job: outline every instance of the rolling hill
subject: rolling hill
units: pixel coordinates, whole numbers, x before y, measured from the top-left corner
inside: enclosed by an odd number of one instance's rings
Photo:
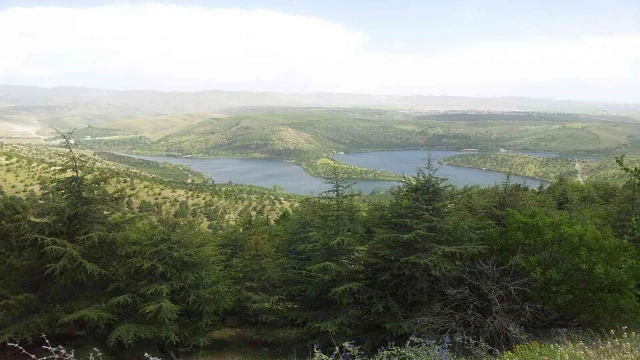
[[[168,135],[135,150],[145,153],[203,156],[238,156],[265,157],[290,160],[310,155],[323,156],[340,152],[360,152],[376,150],[445,149],[477,148],[483,150],[496,150],[502,147],[523,150],[535,150],[565,153],[613,151],[631,146],[640,138],[640,122],[629,121],[619,122],[620,117],[610,117],[603,120],[558,114],[536,113],[535,118],[515,114],[505,120],[504,114],[448,114],[446,120],[439,116],[432,117],[416,116],[396,111],[364,109],[306,108],[292,109],[288,108],[206,120]]]

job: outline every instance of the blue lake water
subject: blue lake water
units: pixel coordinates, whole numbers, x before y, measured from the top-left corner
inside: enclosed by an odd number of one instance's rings
[[[312,194],[318,194],[329,189],[329,185],[321,178],[310,176],[299,166],[285,162],[272,160],[237,158],[190,158],[159,156],[135,156],[143,159],[185,165],[211,176],[217,184],[230,182],[269,187],[276,185],[282,187],[286,192],[305,195]],[[424,166],[427,155],[426,151],[388,151],[384,152],[358,153],[340,155],[336,155],[336,159],[357,166],[388,171],[394,173],[411,175],[415,174],[418,167]],[[490,186],[504,181],[506,177],[505,173],[478,169],[474,169],[445,165],[439,165],[438,175],[447,178],[450,183],[459,186],[471,185]],[[358,180],[354,187],[367,194],[376,188],[389,188],[397,183],[389,181],[365,180]],[[524,183],[531,187],[537,187],[545,182],[539,180],[518,176],[511,176],[512,183]],[[434,162],[445,157],[461,153],[456,151],[432,151],[431,155]]]
[[[382,170],[400,174],[412,175],[416,173],[418,167],[424,167],[428,154],[426,151],[387,151],[385,152],[357,153],[340,155],[335,156],[336,159],[352,165]],[[438,160],[447,157],[462,154],[462,152],[454,151],[430,151],[432,162],[438,166],[438,171],[436,175],[447,178],[449,182],[457,186],[473,185],[490,186],[502,182],[506,179],[506,174],[493,171],[460,167],[448,165],[437,165]],[[521,183],[526,184],[531,187],[537,187],[541,184],[546,184],[545,182],[535,179],[519,176],[512,175],[510,179],[512,183]]]
[[[158,156],[135,156],[143,159],[189,166],[193,169],[211,176],[216,183],[226,183],[231,182],[241,184],[247,184],[267,187],[280,186],[287,192],[301,195],[318,194],[330,189],[325,179],[312,176],[308,174],[299,166],[287,162],[272,160],[237,158],[189,158]],[[355,187],[368,195],[374,188],[381,187],[388,188],[397,183],[389,181],[359,180]]]

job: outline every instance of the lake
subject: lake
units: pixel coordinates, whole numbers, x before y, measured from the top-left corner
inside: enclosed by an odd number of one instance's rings
[[[334,156],[336,159],[352,165],[357,166],[382,170],[400,174],[412,175],[416,173],[418,167],[424,167],[428,153],[425,151],[386,151],[384,152],[358,153],[339,155]],[[463,154],[463,152],[455,151],[431,151],[431,157],[433,162],[438,168],[437,175],[443,177],[447,178],[449,182],[457,186],[473,185],[490,186],[502,182],[506,179],[506,174],[493,171],[460,167],[449,165],[441,165],[437,164],[438,160],[447,157],[455,155]],[[541,184],[547,183],[536,179],[512,175],[511,178],[511,183],[521,183],[526,184],[531,187],[537,187]],[[552,156],[556,154],[546,154]]]
[[[311,176],[298,166],[287,162],[272,160],[237,158],[190,158],[159,156],[134,156],[139,158],[188,166],[197,171],[202,172],[212,177],[216,183],[226,183],[230,182],[268,187],[281,186],[286,192],[305,195],[312,194],[318,194],[331,188],[324,179]],[[418,167],[424,166],[427,155],[427,151],[387,151],[385,152],[359,153],[336,155],[336,159],[353,165],[410,175],[415,174]],[[500,172],[451,166],[447,165],[440,165],[438,175],[449,179],[449,182],[457,186],[472,185],[490,186],[505,180],[506,175]],[[367,194],[376,188],[389,188],[397,183],[391,181],[359,180],[354,187]],[[515,183],[525,183],[531,187],[536,187],[545,183],[539,180],[518,176],[512,176],[511,181]],[[434,162],[445,157],[461,153],[456,151],[432,151],[431,155]]]

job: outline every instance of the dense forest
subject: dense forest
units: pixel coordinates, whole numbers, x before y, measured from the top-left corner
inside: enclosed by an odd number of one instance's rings
[[[616,350],[621,359],[637,358],[640,339],[631,330],[640,326],[640,228],[638,216],[640,170],[620,158],[614,165],[627,180],[621,184],[595,181],[578,184],[561,177],[546,188],[534,189],[507,182],[491,187],[451,187],[431,162],[388,192],[369,197],[353,193],[338,169],[333,172],[330,191],[318,197],[288,198],[287,206],[235,212],[232,221],[219,211],[236,203],[219,194],[235,189],[205,182],[185,184],[184,179],[160,180],[164,173],[131,172],[137,162],[129,160],[117,171],[77,151],[66,134],[66,152],[55,151],[48,156],[60,159],[35,161],[15,146],[2,149],[3,186],[36,173],[43,178],[35,187],[3,188],[0,192],[0,343],[21,343],[36,352],[44,333],[50,341],[76,349],[78,356],[99,350],[104,359],[132,359],[147,353],[164,358],[206,358],[217,353],[247,351],[225,358],[404,359],[500,358],[507,359],[569,358],[571,350],[603,355]],[[152,198],[136,198],[130,187],[144,187],[142,180],[185,194],[193,190],[199,205],[195,210],[187,199],[155,207]],[[618,329],[620,337],[581,342],[565,347],[554,347],[554,342],[580,329],[597,332]],[[278,189],[269,192],[238,187],[239,196],[269,203]],[[20,351],[6,346],[0,352],[17,357]],[[153,172],[154,165],[137,164]]]

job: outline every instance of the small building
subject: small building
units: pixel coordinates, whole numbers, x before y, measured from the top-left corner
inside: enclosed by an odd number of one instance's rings
[[[463,149],[460,151],[467,152],[479,152],[479,149],[469,148],[465,149]]]

